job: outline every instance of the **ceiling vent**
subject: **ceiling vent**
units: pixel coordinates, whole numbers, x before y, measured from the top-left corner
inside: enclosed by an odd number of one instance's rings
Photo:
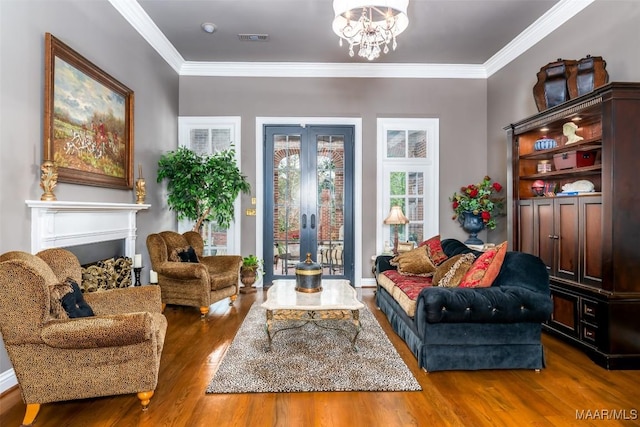
[[[268,41],[270,35],[266,34],[238,34],[238,38],[242,41]]]

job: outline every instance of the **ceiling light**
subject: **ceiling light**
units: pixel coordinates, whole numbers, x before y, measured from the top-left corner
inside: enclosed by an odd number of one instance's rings
[[[408,26],[408,18],[407,14],[408,0],[334,0],[333,5],[335,16],[332,27],[334,32],[340,37],[340,47],[345,39],[349,44],[349,56],[354,57],[354,46],[359,46],[358,55],[369,60],[373,60],[379,57],[381,51],[385,54],[389,52],[389,43],[393,43],[391,47],[395,50],[397,46],[396,36],[403,32]]]
[[[215,24],[211,23],[203,23],[201,26],[202,30],[210,34],[215,32],[217,28]]]

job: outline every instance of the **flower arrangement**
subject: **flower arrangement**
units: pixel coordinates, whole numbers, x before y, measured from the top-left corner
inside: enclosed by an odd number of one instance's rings
[[[452,203],[452,207],[455,213],[452,219],[456,219],[464,212],[471,212],[475,215],[480,215],[487,229],[495,229],[496,225],[494,211],[499,210],[502,203],[502,199],[491,197],[496,193],[500,192],[503,187],[497,182],[491,182],[490,176],[485,176],[481,182],[477,184],[471,184],[465,187],[461,187],[460,193],[454,192],[453,196],[449,199]]]

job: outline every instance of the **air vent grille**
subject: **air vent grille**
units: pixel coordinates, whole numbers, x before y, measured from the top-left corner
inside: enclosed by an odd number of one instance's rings
[[[238,38],[243,41],[268,41],[270,35],[266,34],[238,34]]]

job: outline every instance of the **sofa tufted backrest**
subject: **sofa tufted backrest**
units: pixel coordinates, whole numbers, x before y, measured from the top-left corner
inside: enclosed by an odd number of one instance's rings
[[[508,251],[505,256],[504,260],[499,273],[491,287],[521,287],[536,292],[549,293],[549,278],[547,270],[544,264],[540,258],[530,254],[514,251]],[[450,257],[458,254],[473,253],[478,256],[482,253],[471,249],[461,242],[455,239],[446,239],[441,242],[444,253]]]

